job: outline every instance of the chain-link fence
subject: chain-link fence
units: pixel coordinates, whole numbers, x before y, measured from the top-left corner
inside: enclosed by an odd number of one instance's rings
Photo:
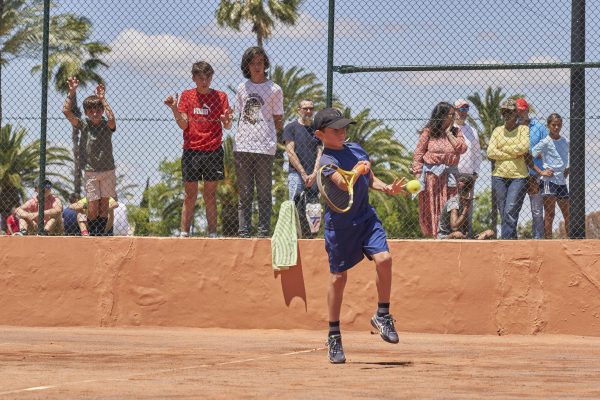
[[[36,0],[2,0],[1,75],[0,198],[3,231],[35,233],[34,182],[40,172],[39,147],[46,145],[46,175],[52,183],[51,191],[64,207],[64,220],[51,210],[59,204],[49,195],[45,222],[50,232],[105,234],[132,235],[271,236],[283,200],[294,199],[304,222],[305,205],[317,202],[314,182],[318,152],[309,120],[328,102],[327,83],[332,89],[333,105],[357,123],[347,127],[348,140],[359,144],[369,153],[374,174],[389,184],[396,176],[423,182],[419,195],[393,196],[371,190],[370,199],[391,238],[420,238],[479,233],[491,228],[498,237],[567,237],[564,220],[570,210],[570,237],[598,237],[599,204],[595,194],[599,186],[600,118],[598,66],[599,9],[567,0],[428,2],[283,0],[279,1],[107,1],[65,0],[50,7],[47,143],[40,143],[43,2]],[[562,126],[548,130],[548,117],[555,112],[561,116]],[[335,3],[333,43],[328,42],[328,21]],[[264,48],[269,66],[259,50],[246,54],[247,68],[242,72],[243,56],[250,47]],[[586,67],[568,68],[571,61],[587,62]],[[469,193],[467,174],[474,178],[474,189]],[[259,78],[262,66],[268,71],[265,83]],[[303,221],[305,236],[319,236],[311,232]],[[530,164],[525,153],[538,156]]]

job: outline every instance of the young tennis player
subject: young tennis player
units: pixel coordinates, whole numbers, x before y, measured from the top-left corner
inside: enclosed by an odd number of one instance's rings
[[[346,127],[356,122],[344,117],[338,109],[327,108],[318,112],[313,120],[317,137],[322,141],[324,148],[320,161],[320,166],[332,164],[343,170],[360,170],[364,172],[354,183],[354,200],[350,209],[343,213],[334,212],[330,206],[326,207],[324,229],[325,245],[329,256],[330,272],[330,281],[328,295],[329,332],[328,339],[328,356],[331,363],[345,363],[345,357],[342,345],[340,326],[340,313],[344,290],[347,279],[347,271],[363,259],[364,255],[376,262],[376,280],[378,295],[378,308],[371,320],[371,325],[378,330],[384,341],[391,343],[398,343],[399,339],[394,326],[394,321],[389,312],[392,274],[391,275],[392,260],[387,243],[386,234],[374,209],[368,202],[368,187],[392,195],[401,193],[406,194],[403,187],[404,180],[396,180],[391,184],[386,184],[374,176],[370,168],[369,156],[359,144],[346,142]],[[331,171],[329,178],[341,191],[348,191],[347,182],[340,173]]]

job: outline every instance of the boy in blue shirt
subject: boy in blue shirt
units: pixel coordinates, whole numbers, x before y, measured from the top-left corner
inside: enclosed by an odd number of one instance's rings
[[[386,233],[374,209],[368,202],[368,188],[392,195],[402,193],[407,194],[403,188],[404,180],[396,180],[391,184],[386,184],[374,176],[370,168],[369,156],[361,146],[355,143],[346,143],[346,126],[356,123],[344,117],[338,109],[327,108],[318,112],[314,119],[315,134],[322,141],[324,148],[319,165],[333,164],[344,170],[351,170],[363,163],[367,168],[366,173],[359,177],[354,186],[354,201],[349,211],[345,213],[335,213],[327,206],[325,213],[324,231],[326,251],[328,252],[330,268],[330,281],[328,293],[328,314],[329,318],[328,355],[330,363],[344,363],[346,359],[343,351],[340,327],[340,314],[344,290],[347,279],[347,271],[363,259],[364,255],[375,261],[377,274],[378,310],[371,320],[371,325],[378,330],[383,340],[390,343],[399,343],[399,338],[394,326],[394,321],[389,312],[392,274],[392,260],[387,243]],[[330,178],[340,189],[345,190],[343,178],[335,171]]]
[[[569,214],[569,192],[566,182],[569,172],[569,144],[567,140],[559,134],[562,127],[562,117],[555,113],[548,116],[547,123],[550,132],[549,136],[543,139],[533,148],[532,153],[533,157],[541,156],[543,163],[542,168],[534,166],[536,170],[542,177],[542,181],[540,184],[544,202],[544,231],[546,239],[552,239],[552,230],[556,204],[558,204],[564,218],[566,232],[568,232]]]

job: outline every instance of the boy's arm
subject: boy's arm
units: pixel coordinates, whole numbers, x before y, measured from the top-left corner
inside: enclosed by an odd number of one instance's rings
[[[73,102],[76,96],[76,92],[79,85],[79,80],[75,77],[70,77],[67,79],[68,89],[68,93],[63,108],[63,113],[69,121],[73,127],[78,127],[79,123],[79,119],[73,112]]]
[[[77,201],[77,202],[71,204],[67,207],[78,212],[83,212],[84,210],[84,205],[81,201]]]
[[[452,232],[459,231],[461,226],[466,222],[468,215],[469,210],[471,205],[467,204],[463,209],[462,213],[458,214],[458,209],[452,209],[450,216],[450,224]]]
[[[62,213],[63,209],[62,202],[57,198],[56,197],[52,208],[44,211],[44,216],[53,217],[60,216]]]
[[[17,207],[16,213],[19,218],[22,218],[28,220],[32,220],[36,218],[37,217],[37,213],[35,214],[29,211],[28,211],[31,206],[32,201],[34,200],[29,200],[26,202],[18,208]]]
[[[373,172],[370,170],[370,187],[374,190],[382,192],[391,195],[402,194],[406,195],[407,193],[404,188],[405,187],[406,179],[404,178],[399,179],[395,178],[392,184],[387,184],[375,176]]]
[[[180,104],[179,94],[178,96],[177,92],[174,96],[169,96],[164,100],[164,104],[168,106],[171,110],[175,120],[178,126],[183,130],[187,129],[188,125],[188,115],[184,112],[180,112],[178,108]]]
[[[323,152],[323,148],[320,144],[317,148],[317,152],[316,157],[314,168],[312,172],[308,177],[309,178],[307,184],[308,187],[312,187],[312,185],[316,182],[316,178],[319,170],[320,163],[320,159]]]
[[[96,89],[96,95],[101,101],[105,111],[108,123],[108,127],[113,131],[117,130],[116,129],[116,122],[113,111],[105,97],[105,87],[103,84],[99,84]]]

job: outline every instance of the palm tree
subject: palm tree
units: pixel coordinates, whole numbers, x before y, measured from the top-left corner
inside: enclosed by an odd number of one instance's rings
[[[257,46],[263,47],[263,40],[271,37],[276,20],[286,25],[294,25],[298,16],[298,6],[302,0],[269,0],[265,2],[264,0],[221,0],[215,13],[218,26],[227,26],[237,31],[241,31],[241,23],[248,21],[252,26],[252,32],[257,36]]]
[[[274,69],[271,77],[272,81],[279,85],[282,89],[284,102],[284,122],[289,122],[297,117],[296,109],[300,101],[307,99],[312,100],[317,110],[324,105],[325,97],[323,86],[317,79],[315,73],[306,73],[303,68],[296,66],[292,67],[286,71],[283,66],[277,65]]]
[[[0,128],[0,212],[4,218],[10,213],[11,208],[19,205],[25,196],[25,188],[33,186],[34,181],[39,175],[39,161],[40,141],[36,140],[27,144],[23,144],[27,133],[25,128],[13,129],[12,125],[8,124]],[[62,189],[61,181],[66,181],[65,177],[58,173],[52,171],[52,166],[63,166],[72,160],[66,148],[49,146],[46,151],[46,164],[49,168],[46,176],[59,179],[54,184],[55,188],[64,196],[67,192]]]
[[[11,60],[17,57],[31,54],[32,50],[32,38],[38,29],[41,31],[42,23],[43,1],[39,0],[0,0],[0,76],[2,71],[1,68],[8,64]],[[0,127],[3,120],[2,97],[1,85],[0,88]]]

